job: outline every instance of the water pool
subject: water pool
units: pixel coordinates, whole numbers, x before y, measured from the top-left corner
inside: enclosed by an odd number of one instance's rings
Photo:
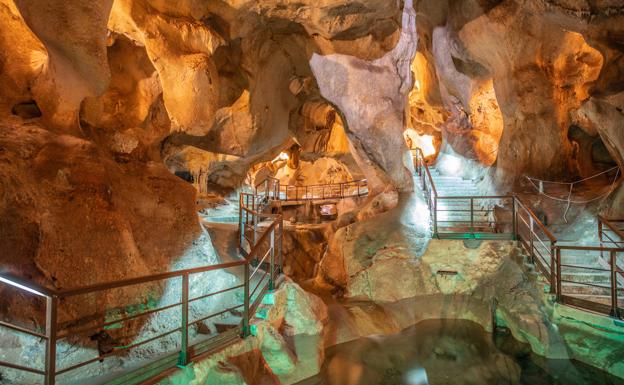
[[[624,385],[624,381],[588,366],[571,360],[549,360],[532,354],[526,345],[517,342],[508,333],[498,332],[494,335],[485,332],[481,326],[470,321],[454,320],[428,320],[395,335],[385,336],[371,336],[329,348],[320,374],[297,385],[491,385],[507,384],[538,385]]]

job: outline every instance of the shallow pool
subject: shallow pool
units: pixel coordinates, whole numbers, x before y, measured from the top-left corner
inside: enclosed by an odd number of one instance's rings
[[[516,341],[508,333],[499,332],[494,335],[485,332],[481,326],[470,321],[452,320],[430,320],[421,323],[398,334],[387,336],[371,336],[329,348],[320,375],[304,381],[298,385],[477,385],[485,384],[568,385],[624,385],[624,381],[575,361],[565,360],[549,360],[532,354],[527,346]]]

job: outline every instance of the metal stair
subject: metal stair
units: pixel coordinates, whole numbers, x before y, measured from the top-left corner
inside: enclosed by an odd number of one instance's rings
[[[436,212],[439,232],[442,233],[449,231],[457,232],[486,233],[492,233],[495,229],[491,226],[492,221],[490,217],[493,204],[485,200],[465,198],[480,195],[474,179],[467,179],[457,176],[442,175],[435,167],[429,167],[430,173],[438,193],[437,208]],[[446,199],[444,198],[457,197],[452,199]]]

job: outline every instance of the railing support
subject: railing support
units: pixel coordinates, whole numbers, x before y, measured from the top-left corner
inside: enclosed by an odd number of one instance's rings
[[[557,270],[556,279],[556,298],[557,302],[561,303],[563,294],[562,291],[561,267],[561,249],[557,247],[556,248],[556,272]]]
[[[283,215],[280,219],[279,224],[279,233],[278,231],[279,236],[278,247],[279,247],[278,251],[279,269],[279,273],[282,274],[283,270]]]
[[[45,347],[46,351],[45,360],[45,374],[44,385],[55,385],[56,381],[56,356],[57,334],[57,323],[58,301],[58,297],[54,295],[46,297],[46,334],[47,338]]]
[[[271,230],[269,243],[270,257],[270,264],[269,285],[269,290],[273,290],[274,289],[275,277],[275,227]]]
[[[244,264],[244,292],[243,315],[243,324],[241,336],[244,338],[248,337],[250,333],[249,323],[250,319],[250,297],[249,299],[250,292],[250,270],[248,262]]]
[[[239,229],[240,235],[239,233],[240,241],[239,243],[241,250],[244,246],[244,240],[245,224],[243,220],[245,216],[244,217],[243,210],[243,193],[240,193],[239,200]]]
[[[556,294],[555,286],[558,279],[560,279],[560,273],[557,273],[560,271],[559,267],[559,263],[556,259],[555,242],[551,241],[550,246],[550,270],[551,274],[550,281],[551,282],[550,287],[550,294]]]
[[[534,234],[534,222],[533,217],[529,215],[529,222],[530,226],[529,233],[529,241],[530,255],[531,263],[535,263],[534,242],[533,236]]]
[[[610,259],[611,281],[611,316],[619,318],[618,297],[617,269],[617,254],[615,250],[610,250]]]
[[[434,196],[434,203],[432,208],[431,208],[433,215],[433,226],[434,230],[433,235],[434,238],[438,238],[438,232],[437,213],[438,200],[437,196]]]
[[[516,199],[514,195],[512,198],[512,235],[514,240],[518,240],[517,227],[518,229],[517,222]]]
[[[254,247],[257,243],[257,226],[258,218],[256,215],[252,215],[253,227],[253,239]],[[255,209],[254,210],[255,212]]]
[[[181,319],[181,340],[180,351],[177,365],[180,367],[184,367],[188,365],[189,359],[188,330],[188,321],[189,299],[189,276],[186,272],[182,277]]]
[[[470,227],[471,235],[475,236],[474,235],[474,199],[472,198],[470,198]]]

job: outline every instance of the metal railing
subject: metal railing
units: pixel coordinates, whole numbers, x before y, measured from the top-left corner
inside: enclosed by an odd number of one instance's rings
[[[256,185],[255,192],[256,196],[265,200],[298,201],[336,199],[341,199],[353,197],[360,197],[368,194],[368,187],[367,180],[365,179],[336,183],[323,184],[299,186],[287,185],[282,185],[278,179],[272,177],[268,177]]]
[[[624,316],[624,285],[620,277],[623,272],[618,266],[618,259],[624,258],[624,248],[614,248],[583,246],[567,246],[559,245],[555,247],[556,253],[556,270],[554,283],[557,287],[554,291],[558,302],[616,317]],[[603,258],[604,253],[609,257],[605,264],[597,263],[584,263],[582,262],[594,258]]]
[[[556,277],[555,258],[556,255],[555,250],[557,239],[529,207],[526,203],[522,201],[519,197],[515,196],[513,201],[514,203],[514,233],[514,237],[526,251],[530,262],[534,264],[540,273],[547,277],[550,283],[550,292],[554,293]]]
[[[507,221],[497,216],[496,208],[514,207],[514,196],[443,196],[439,194],[424,155],[420,147],[412,150],[414,166],[422,189],[429,208],[433,232],[433,236],[437,238],[488,238],[499,239],[507,234],[512,234],[505,228],[513,226],[515,222],[510,219],[515,216],[515,212],[511,213]]]
[[[607,245],[611,247],[624,247],[624,219],[609,219],[599,216],[598,219],[598,226],[599,238],[601,246]]]
[[[516,241],[526,252],[530,261],[550,285],[550,293],[555,294],[557,302],[617,317],[624,316],[624,220],[609,220],[599,216],[598,227],[600,246],[561,245],[557,243],[557,239],[525,202],[516,195],[506,196],[439,196],[427,163],[421,149],[414,151],[414,165],[429,208],[432,221],[433,236],[439,238],[467,238],[500,239],[500,234]],[[506,219],[505,210],[510,213],[510,219]]]
[[[496,208],[510,207],[514,206],[514,196],[438,196],[435,200],[435,233],[438,238],[451,237],[460,233],[462,237],[475,238],[500,238],[501,235],[508,234],[513,222],[513,213],[507,220],[497,216]]]
[[[438,233],[437,222],[437,200],[438,196],[437,191],[423,152],[420,148],[416,148],[413,153],[414,166],[420,180],[421,187],[424,193],[428,205],[430,209],[430,218],[433,224],[433,229],[434,235]]]
[[[277,264],[271,262],[270,272],[282,266],[282,243],[283,223],[281,215],[265,213],[259,211],[256,196],[246,193],[240,193],[239,202],[239,249],[243,254],[247,254],[247,250],[255,246],[257,248],[264,245],[267,250],[272,250],[280,258]],[[277,233],[266,239],[259,235],[267,233],[266,227],[269,226],[269,229],[277,223],[278,228]],[[259,254],[252,255],[252,263],[260,265],[265,262],[267,256],[266,253],[261,259]]]
[[[256,185],[254,189],[254,194],[260,199],[266,200],[275,199],[280,199],[280,181],[276,178],[272,177],[268,177]]]
[[[18,333],[41,339],[45,342],[45,363],[43,368],[37,368],[21,363],[0,361],[0,367],[41,376],[43,384],[54,385],[59,376],[70,374],[79,377],[78,369],[148,344],[170,338],[177,334],[177,350],[169,353],[167,358],[159,360],[158,372],[176,366],[185,366],[195,357],[239,336],[246,337],[250,332],[250,321],[266,291],[274,288],[280,276],[282,216],[271,216],[271,221],[264,226],[261,233],[256,233],[244,259],[231,262],[176,271],[64,290],[52,290],[7,274],[0,274],[0,283],[15,291],[22,297],[30,295],[45,299],[45,331],[34,330],[9,319],[5,313],[0,321],[0,327]],[[114,335],[124,335],[125,344],[121,343],[107,351],[101,351],[95,356],[59,367],[57,350],[58,344],[71,338],[71,343],[87,341],[92,334],[115,328]],[[119,304],[114,309],[105,307],[114,298],[120,298],[124,289],[145,285],[171,284],[172,279],[178,281],[173,290],[177,294],[176,299],[147,310],[128,314],[129,303]],[[126,335],[136,322],[148,316],[167,315],[171,316],[171,312],[177,313],[175,324],[169,330],[141,339],[140,332],[131,336]],[[211,282],[201,275],[220,270],[241,268],[243,272],[242,283],[213,290],[205,290]],[[227,331],[200,338],[197,329],[200,323],[213,320],[227,315],[241,317],[240,323]],[[81,299],[87,303],[95,303],[97,308],[106,310],[91,314],[83,314],[75,318],[59,320],[59,313],[66,305],[79,304]],[[150,363],[131,373],[124,373],[123,384],[139,382],[131,378],[143,378],[148,370],[154,371],[154,362]],[[230,293],[233,299],[206,313],[207,306],[201,301]],[[117,316],[110,318],[111,310],[118,310]],[[250,210],[254,216],[258,214]]]

